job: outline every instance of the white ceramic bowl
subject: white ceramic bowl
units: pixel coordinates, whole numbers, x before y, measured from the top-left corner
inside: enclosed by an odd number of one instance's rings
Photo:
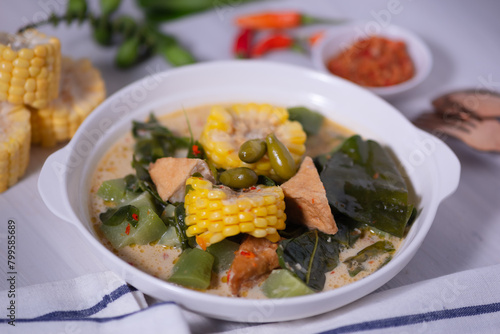
[[[188,309],[216,318],[245,322],[265,322],[291,320],[323,313],[347,304],[371,292],[386,283],[408,263],[421,244],[431,225],[440,202],[455,190],[459,182],[460,165],[452,151],[438,139],[416,128],[393,107],[375,95],[351,83],[333,76],[294,66],[254,61],[227,61],[193,65],[158,73],[131,84],[107,99],[83,123],[69,144],[49,157],[42,168],[38,184],[41,195],[48,208],[57,216],[75,225],[108,267],[143,292],[162,300],[171,300]],[[143,272],[121,260],[99,242],[91,226],[88,204],[91,175],[102,156],[118,138],[131,129],[131,119],[144,120],[153,109],[168,112],[200,105],[227,102],[246,102],[250,101],[270,103],[287,106],[303,105],[320,111],[330,118],[367,137],[388,145],[404,166],[419,198],[419,207],[423,209],[400,249],[386,266],[364,279],[338,289],[307,296],[270,300],[254,300],[216,296],[187,289],[168,283]]]
[[[381,36],[390,39],[401,40],[406,43],[408,52],[414,63],[415,67],[415,75],[409,80],[399,84],[385,87],[365,87],[365,88],[382,97],[387,97],[401,93],[410,89],[416,86],[426,78],[430,72],[432,65],[432,55],[426,44],[415,34],[403,28],[393,25],[383,26],[375,21],[370,21],[366,22],[356,22],[331,28],[326,32],[324,37],[312,48],[312,58],[314,66],[321,71],[333,75],[329,71],[326,64],[330,59],[350,46],[358,40],[374,35]]]

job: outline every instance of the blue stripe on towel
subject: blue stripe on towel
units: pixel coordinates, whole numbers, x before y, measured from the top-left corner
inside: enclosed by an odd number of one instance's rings
[[[500,311],[500,303],[494,303],[490,304],[471,306],[430,312],[396,317],[370,321],[344,326],[329,330],[321,333],[322,334],[335,334],[348,333],[398,327],[412,325],[420,323],[457,318],[461,317],[465,317],[498,312]]]
[[[103,296],[101,300],[93,306],[86,309],[81,310],[63,311],[55,311],[35,318],[23,319],[16,319],[16,322],[50,321],[59,321],[71,319],[72,320],[79,319],[83,319],[97,313],[107,307],[111,303],[119,298],[124,295],[131,292],[137,291],[138,290],[134,287],[124,284],[116,289],[110,293]],[[6,323],[12,320],[10,319],[0,319],[0,323]]]
[[[92,318],[85,318],[81,317],[69,318],[71,317],[63,318],[56,318],[40,319],[40,317],[34,318],[19,318],[21,319],[16,318],[15,322],[18,323],[44,322],[63,321],[81,321],[101,323],[118,320],[149,310],[156,307],[166,305],[176,305],[176,303],[171,301],[163,302],[157,303],[147,308],[136,311],[129,313],[117,316],[110,317]],[[5,323],[12,320],[8,319],[0,319],[0,323]]]

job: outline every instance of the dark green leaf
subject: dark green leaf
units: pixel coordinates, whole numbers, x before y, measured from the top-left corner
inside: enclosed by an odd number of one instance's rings
[[[139,211],[137,207],[130,205],[126,205],[118,208],[112,208],[103,213],[101,213],[99,217],[103,224],[109,226],[116,226],[121,224],[125,220],[129,222],[132,226],[136,227],[138,223]]]
[[[195,245],[194,237],[188,238],[186,235],[187,226],[185,223],[185,219],[186,215],[184,205],[183,203],[178,203],[175,210],[175,214],[174,218],[173,225],[176,230],[177,235],[181,244],[181,248],[184,250],[185,249],[194,247]]]
[[[406,224],[413,206],[408,204],[408,190],[405,182],[395,163],[386,150],[376,142],[371,140],[365,141],[358,135],[348,138],[328,161],[321,172],[320,177],[324,185],[330,205],[336,210],[360,223],[371,226],[399,237],[404,235]]]
[[[392,253],[395,251],[394,247],[391,242],[385,241],[379,241],[365,248],[360,251],[354,256],[347,259],[343,262],[347,266],[349,274],[352,277],[356,276],[360,272],[366,269],[364,264],[368,261],[371,260],[380,255],[388,253]],[[379,268],[387,263],[391,259],[385,260]]]
[[[153,114],[150,114],[149,120],[146,122],[140,122],[134,121],[133,124],[132,133],[136,141],[134,152],[136,159],[145,163],[154,162],[158,159],[164,157],[174,156],[176,149],[187,148],[189,144],[188,138],[178,137],[160,123]]]
[[[340,244],[331,236],[316,230],[312,230],[292,239],[281,241],[277,251],[281,267],[290,270],[315,291],[320,291],[323,289],[326,279],[325,273],[332,270],[338,265],[339,259]]]
[[[276,185],[275,181],[268,177],[264,175],[258,175],[258,179],[257,184],[262,184],[268,186],[276,186]]]
[[[305,107],[294,107],[288,108],[289,116],[290,121],[298,121],[302,126],[307,135],[314,135],[318,133],[323,123],[324,119],[323,115],[315,111],[313,111]]]

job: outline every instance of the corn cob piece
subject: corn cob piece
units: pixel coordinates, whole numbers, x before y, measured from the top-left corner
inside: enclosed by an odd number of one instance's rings
[[[106,95],[105,86],[99,71],[93,67],[88,59],[73,60],[67,57],[63,57],[62,62],[61,89],[59,97],[49,103],[47,107],[40,109],[31,109],[32,116],[31,120],[32,128],[32,143],[41,145],[47,147],[53,146],[57,143],[71,139],[79,126],[95,107],[103,101]]]
[[[58,96],[61,66],[60,42],[57,38],[49,37],[35,30],[28,30],[20,34],[15,35],[4,33],[0,33],[0,101],[7,101],[12,104],[17,105],[25,104],[35,108],[45,108],[49,102]]]
[[[259,185],[242,192],[236,192],[224,186],[214,186],[210,181],[197,177],[190,177],[186,182],[187,187],[190,188],[185,198],[186,217],[185,222],[188,227],[186,233],[188,237],[195,236],[198,243],[203,249],[228,237],[242,233],[246,233],[258,238],[265,237],[274,242],[278,241],[280,237],[276,230],[284,230],[286,220],[284,196],[282,189],[277,186],[270,187]]]
[[[287,147],[298,166],[305,152],[306,135],[300,123],[295,121],[290,121],[288,112],[285,108],[277,107],[266,104],[251,104],[241,104],[226,108],[218,106],[212,108],[199,141],[203,146],[209,160],[213,162],[216,167],[226,169],[240,167],[247,167],[252,169],[258,174],[272,177],[276,176],[272,168],[267,154],[257,162],[249,164],[240,160],[238,156],[239,147],[249,139],[264,139],[270,133],[274,133],[279,140]]]
[[[4,102],[0,102],[0,194],[16,183],[25,172],[29,162],[30,142],[30,112],[21,105],[17,106]]]

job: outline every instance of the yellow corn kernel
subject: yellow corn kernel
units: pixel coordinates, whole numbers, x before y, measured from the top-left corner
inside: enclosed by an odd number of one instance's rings
[[[237,213],[238,213],[238,205],[236,204],[226,204],[228,205],[224,205],[222,209],[224,215],[233,215]]]
[[[234,215],[235,216],[223,216],[222,220],[225,225],[231,225],[238,224],[240,221],[238,216]]]
[[[258,207],[257,207],[252,211],[255,216],[260,217],[266,217],[268,214],[267,209],[264,207],[260,206]]]
[[[244,212],[240,212],[238,216],[238,217],[241,222],[245,222],[252,221],[254,218],[254,214],[250,212],[246,212],[246,211]]]
[[[240,229],[242,233],[246,233],[254,231],[256,227],[255,226],[253,223],[242,223],[240,224],[239,225]]]
[[[220,199],[221,200],[226,198],[226,194],[223,192],[219,190],[211,190],[210,192],[209,190],[207,197],[212,200],[216,199]]]
[[[14,51],[10,48],[5,48],[2,53],[2,58],[7,61],[11,62],[15,60],[17,57],[17,52]]]
[[[234,225],[230,226],[226,226],[222,231],[223,236],[226,237],[232,236],[236,235],[240,233],[240,229],[238,225]]]
[[[269,241],[274,242],[278,242],[280,239],[281,238],[279,234],[277,233],[273,233],[275,234],[268,234],[266,237]]]
[[[265,218],[255,218],[254,223],[255,226],[259,228],[263,228],[267,227],[267,219]]]
[[[31,60],[34,56],[34,50],[26,48],[24,48],[19,51],[19,57],[26,60]]]
[[[209,212],[208,216],[208,220],[211,221],[218,221],[222,220],[223,216],[221,211],[212,211],[214,212]]]
[[[49,102],[58,96],[59,92],[59,84],[61,69],[60,43],[57,39],[48,37],[36,31],[27,31],[22,34],[7,36],[7,40],[12,40],[13,42],[7,45],[1,45],[0,62],[0,69],[10,75],[9,87],[6,98],[4,95],[0,96],[0,101],[8,101],[13,104],[26,104],[37,109],[46,107]],[[15,44],[23,46],[19,51],[12,49],[11,44]],[[40,82],[33,86],[33,79],[44,79],[46,82]],[[34,99],[32,93],[25,97],[24,95],[31,92],[35,93]],[[48,49],[52,50],[49,56]],[[19,87],[21,88],[10,89],[13,87]],[[14,97],[10,95],[21,95]],[[29,79],[32,83],[27,83]]]
[[[258,228],[253,231],[249,233],[251,235],[257,238],[262,238],[266,236],[267,234],[266,230]]]
[[[12,62],[15,68],[21,68],[26,70],[29,68],[30,64],[31,63],[27,60],[22,58],[17,58]]]
[[[62,69],[61,86],[61,96],[54,98],[51,86],[54,83],[50,79],[58,75],[54,73],[48,73],[46,68],[34,70],[33,66],[28,69],[31,76],[33,71],[41,72],[27,79],[23,86],[25,90],[24,97],[24,102],[36,108],[31,110],[32,127],[33,131],[32,143],[44,146],[53,146],[59,142],[67,141],[73,136],[79,126],[95,107],[103,101],[106,95],[104,83],[99,72],[85,59],[75,61],[69,58],[63,58],[61,65]],[[34,52],[38,57],[37,47]],[[45,74],[48,78],[42,78]],[[36,89],[32,90],[34,85]]]
[[[197,177],[191,177],[186,181],[186,185],[191,185],[192,189],[186,194],[185,203],[187,232],[190,237],[196,235],[198,244],[204,249],[215,241],[220,241],[227,237],[241,233],[249,233],[255,236],[264,237],[277,234],[276,230],[285,228],[284,219],[276,215],[281,211],[276,208],[284,206],[283,192],[280,187],[269,187],[258,185],[253,189],[243,192],[237,192],[223,186],[219,186],[215,189],[210,181]],[[275,235],[268,238],[275,240]],[[272,204],[266,206],[266,202]],[[209,210],[213,207],[217,210]],[[206,190],[207,186],[211,188]]]
[[[12,105],[6,102],[0,102],[0,122],[4,135],[0,137],[0,194],[16,183],[25,173],[29,160],[31,130],[30,127],[30,112],[21,105]]]

